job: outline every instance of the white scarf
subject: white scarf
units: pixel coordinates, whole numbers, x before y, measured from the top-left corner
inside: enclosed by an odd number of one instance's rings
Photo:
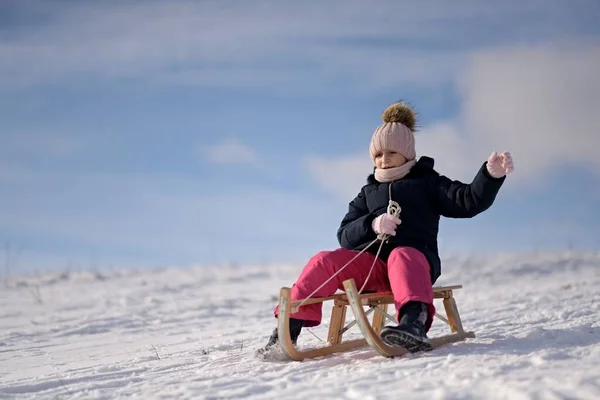
[[[410,171],[412,167],[416,164],[416,160],[412,160],[407,162],[401,166],[387,169],[382,169],[376,168],[374,175],[376,180],[380,182],[391,182],[402,178],[406,176]]]

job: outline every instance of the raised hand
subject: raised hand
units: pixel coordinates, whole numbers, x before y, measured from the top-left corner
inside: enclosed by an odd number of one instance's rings
[[[514,171],[512,155],[508,152],[498,153],[494,151],[489,157],[487,161],[487,169],[490,175],[495,178],[500,178],[505,176]]]

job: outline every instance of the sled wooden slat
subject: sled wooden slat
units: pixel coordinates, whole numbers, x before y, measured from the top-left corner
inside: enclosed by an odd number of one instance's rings
[[[334,300],[338,300],[345,301],[348,306],[347,300],[348,301],[346,293],[338,293],[333,295],[325,297],[313,298],[305,300],[297,300],[291,302],[291,312],[294,313],[298,311],[298,306],[301,304],[305,305],[321,303],[325,301]],[[387,292],[371,293],[366,293],[361,295],[361,300],[365,306],[373,303],[373,301],[388,302],[388,304],[393,297],[392,292],[388,291]],[[455,285],[451,286],[441,286],[433,288],[434,298],[451,298],[453,290],[461,289],[463,285]]]

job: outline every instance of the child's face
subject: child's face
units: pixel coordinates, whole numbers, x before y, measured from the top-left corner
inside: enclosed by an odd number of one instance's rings
[[[407,162],[406,158],[401,154],[395,151],[389,150],[383,150],[376,154],[375,159],[375,164],[378,169],[384,169],[393,168],[401,166]]]

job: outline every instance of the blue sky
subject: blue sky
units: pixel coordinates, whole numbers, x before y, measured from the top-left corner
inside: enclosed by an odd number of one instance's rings
[[[512,151],[516,167],[491,210],[471,220],[442,220],[439,245],[443,254],[577,248],[600,249],[600,134],[600,26],[600,5],[595,1],[426,2],[366,1],[270,1],[157,1],[131,2],[4,1],[0,8],[0,236],[13,270],[26,271],[54,269],[237,263],[305,262],[315,251],[337,247],[335,232],[348,204],[372,170],[367,145],[385,107],[399,98],[409,100],[419,112],[418,155],[434,156],[439,173],[468,182],[491,151]]]

